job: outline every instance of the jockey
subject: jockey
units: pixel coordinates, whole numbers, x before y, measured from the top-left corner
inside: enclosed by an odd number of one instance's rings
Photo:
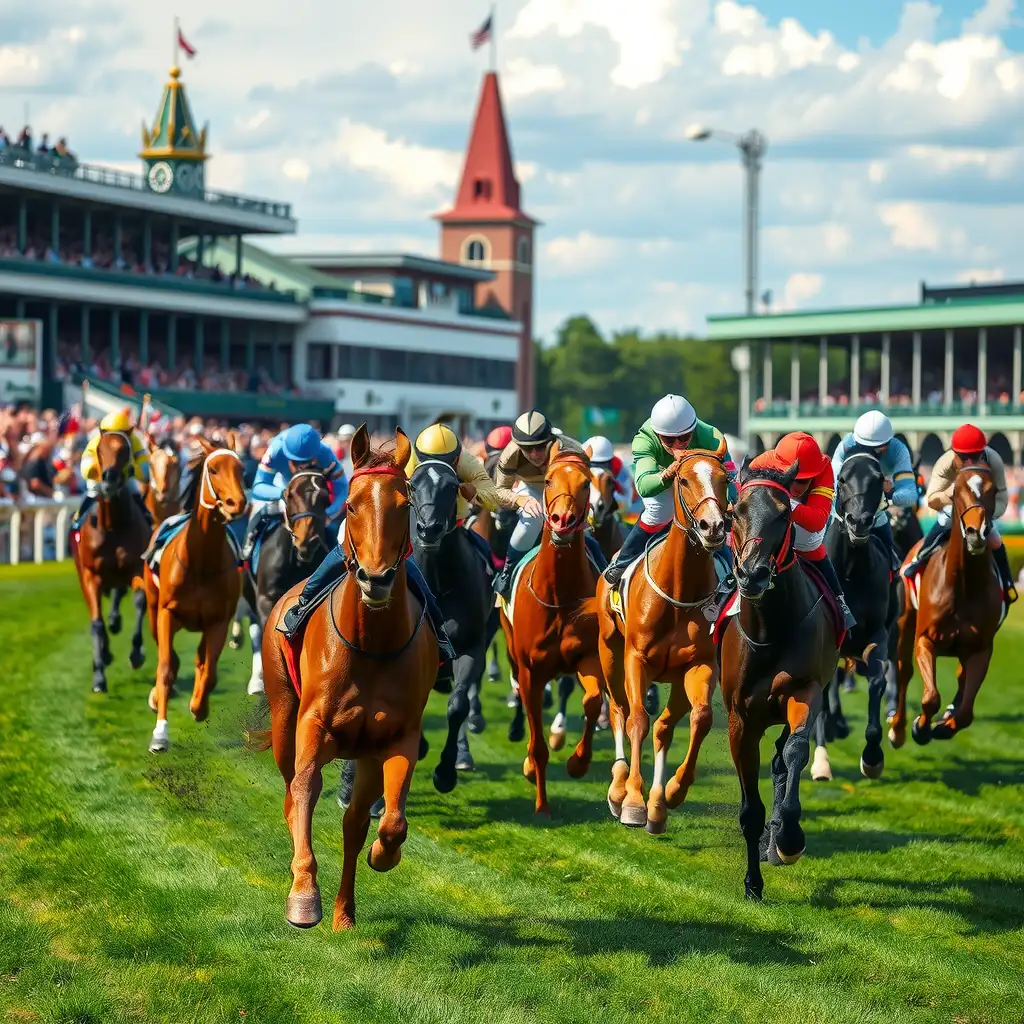
[[[996,494],[993,520],[997,520],[1006,512],[1008,495],[1004,463],[996,451],[988,446],[984,432],[974,425],[964,424],[953,433],[951,451],[944,453],[934,465],[925,496],[925,505],[938,513],[935,523],[922,543],[916,558],[905,567],[903,575],[908,578],[922,571],[928,560],[949,536],[952,529],[953,488],[959,467],[975,465],[987,467],[996,486]],[[988,539],[1008,603],[1016,601],[1018,596],[1014,583],[1005,546],[1000,536],[997,526],[994,521]]]
[[[500,426],[491,430],[485,441],[486,454],[485,463],[485,468],[492,479],[496,470],[498,460],[502,452],[512,440],[512,426]]]
[[[114,432],[124,434],[130,442],[131,458],[125,469],[126,487],[146,515],[147,522],[152,523],[152,518],[145,504],[140,485],[148,476],[149,449],[145,438],[135,426],[129,409],[125,408],[116,412],[108,413],[100,423],[99,430],[89,441],[82,455],[80,463],[80,473],[86,484],[86,496],[76,517],[72,528],[77,529],[98,497],[101,481],[97,454],[99,442],[103,434]]]
[[[671,486],[676,470],[676,460],[688,450],[717,450],[724,436],[715,427],[698,419],[691,403],[681,396],[669,394],[656,403],[649,418],[634,437],[632,448],[635,485],[643,504],[643,513],[628,535],[621,549],[604,573],[606,579],[613,587],[617,586],[628,566],[643,553],[652,536],[662,533],[670,527],[674,513],[674,501]],[[727,450],[724,463],[730,478],[729,502],[735,501],[736,489],[732,479],[735,473],[735,466]]]
[[[876,457],[885,477],[885,495],[892,504],[899,506],[914,506],[917,501],[917,486],[910,453],[905,444],[894,436],[890,419],[879,410],[871,410],[861,415],[856,421],[853,432],[843,438],[832,457],[832,467],[835,481],[839,479],[841,467],[848,456],[858,452],[866,452]],[[884,504],[876,514],[871,532],[879,539],[890,554],[894,569],[899,569],[899,562],[895,554],[891,524]]]
[[[571,451],[586,459],[586,453],[578,442],[566,435],[556,436],[546,416],[535,409],[519,416],[512,428],[512,437],[499,456],[495,473],[495,482],[503,505],[506,500],[519,511],[519,520],[511,535],[506,560],[494,583],[495,593],[507,597],[516,565],[539,542],[544,520],[543,496],[545,480],[553,441],[558,440],[561,451]],[[591,534],[584,533],[585,541],[592,557],[602,566],[604,557]]]
[[[857,624],[846,602],[841,583],[826,550],[824,541],[834,502],[834,476],[831,462],[821,451],[816,441],[806,432],[793,432],[784,436],[774,448],[752,459],[750,469],[774,469],[785,474],[798,462],[797,474],[790,487],[791,519],[793,526],[793,549],[801,557],[814,564],[834,593],[844,614],[847,630]]]
[[[306,424],[295,424],[279,434],[271,441],[259,465],[252,490],[252,508],[244,548],[245,556],[249,557],[263,523],[268,516],[281,511],[279,504],[286,486],[295,473],[316,469],[321,471],[332,489],[332,500],[327,510],[328,524],[335,519],[343,507],[348,491],[347,479],[336,456],[322,440],[314,428]]]
[[[639,512],[644,507],[638,495],[630,468],[615,454],[611,443],[605,436],[595,435],[584,442],[584,449],[591,449],[591,467],[611,472],[616,482],[615,489],[620,513],[625,514],[635,511]]]

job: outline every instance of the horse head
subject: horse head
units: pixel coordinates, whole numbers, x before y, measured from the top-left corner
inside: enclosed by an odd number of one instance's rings
[[[985,463],[958,461],[957,472],[953,489],[953,504],[968,554],[977,555],[985,552],[992,527],[997,489],[990,469]]]
[[[591,467],[590,475],[591,479],[589,505],[592,521],[596,530],[602,527],[618,510],[618,503],[616,497],[616,479],[608,466]]]
[[[416,543],[426,551],[437,551],[443,538],[453,530],[457,524],[458,497],[460,484],[456,470],[442,459],[427,459],[417,465],[409,480],[409,491],[415,515]]]
[[[867,543],[875,517],[883,500],[885,477],[876,456],[868,452],[855,452],[844,461],[836,485],[836,512],[851,544],[860,545]]]
[[[678,461],[673,490],[676,522],[707,551],[716,551],[724,545],[729,524],[728,505],[728,475],[724,466],[727,447],[724,438],[716,451],[694,450],[686,452]]]
[[[749,469],[749,461],[745,459],[739,474],[739,493],[734,512],[733,529],[734,573],[741,596],[749,600],[758,600],[773,586],[775,577],[793,559],[791,508],[789,490],[799,469],[796,463],[785,473],[767,468],[756,470]]]
[[[304,563],[311,561],[317,551],[326,547],[326,515],[330,500],[326,477],[318,470],[303,470],[293,476],[283,492],[284,522],[299,562]]]
[[[97,447],[96,457],[100,475],[99,492],[100,496],[109,499],[119,494],[125,486],[125,471],[132,461],[132,445],[128,434],[118,431],[105,431],[100,437]]]
[[[574,534],[586,528],[591,481],[589,457],[584,453],[562,449],[557,439],[552,445],[544,488],[545,524],[553,544],[558,547],[567,546],[571,541]]]
[[[196,435],[193,440],[199,447],[202,453],[197,461],[191,467],[199,480],[195,496],[201,508],[218,512],[226,523],[238,519],[244,514],[248,504],[241,461],[236,452],[230,448],[218,447],[201,435]]]
[[[180,452],[170,443],[163,446],[157,446],[151,440],[149,461],[150,471],[150,485],[157,501],[162,503],[177,496],[180,488],[181,468]]]
[[[389,601],[398,569],[409,553],[410,541],[411,506],[408,482],[404,469],[411,455],[411,442],[400,428],[396,430],[396,446],[393,455],[372,448],[365,424],[360,426],[353,437],[350,451],[353,467],[346,506],[345,541],[346,557],[360,590],[363,603],[371,608],[383,608]]]

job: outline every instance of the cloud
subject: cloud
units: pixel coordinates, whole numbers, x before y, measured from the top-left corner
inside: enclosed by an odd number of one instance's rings
[[[1000,268],[975,268],[958,271],[955,275],[955,282],[962,284],[976,284],[997,283],[1003,281],[1005,277],[1004,271]]]
[[[1016,0],[986,0],[983,6],[963,22],[963,32],[968,35],[973,34],[987,35],[998,33],[1010,26]]]
[[[821,274],[809,272],[797,272],[790,275],[785,282],[780,299],[774,309],[779,312],[796,310],[800,308],[810,299],[820,294],[823,287],[824,279]]]
[[[517,58],[508,62],[502,77],[503,95],[508,100],[513,101],[541,93],[560,92],[566,88],[566,81],[560,69],[554,65],[535,65],[525,58]]]
[[[882,205],[879,210],[879,215],[883,223],[890,229],[892,244],[898,248],[910,250],[937,250],[940,243],[940,231],[920,204],[909,202]]]
[[[548,269],[555,275],[567,275],[572,276],[593,271],[607,264],[616,256],[616,242],[612,239],[598,237],[588,231],[582,231],[573,237],[558,237],[545,242],[543,252]]]

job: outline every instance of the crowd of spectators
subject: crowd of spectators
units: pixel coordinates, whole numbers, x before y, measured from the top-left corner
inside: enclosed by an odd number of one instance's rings
[[[43,134],[38,145],[35,149],[30,125],[26,125],[13,142],[4,127],[0,126],[0,156],[16,153],[32,156],[66,161],[77,164],[77,159],[75,155],[68,147],[66,138],[62,137],[51,146],[48,134]]]

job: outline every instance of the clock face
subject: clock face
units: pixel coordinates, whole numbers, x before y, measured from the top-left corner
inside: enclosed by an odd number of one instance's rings
[[[192,192],[195,186],[194,170],[193,166],[187,163],[181,163],[177,169],[177,185],[180,192]]]
[[[152,191],[159,193],[165,193],[171,188],[174,178],[174,172],[170,165],[164,161],[160,161],[151,166],[148,173],[148,183]]]

